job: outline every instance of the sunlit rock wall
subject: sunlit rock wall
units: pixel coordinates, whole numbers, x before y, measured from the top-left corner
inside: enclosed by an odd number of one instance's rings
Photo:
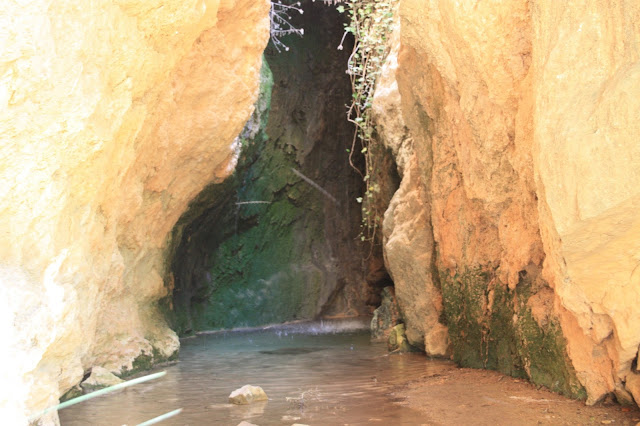
[[[121,372],[175,354],[179,341],[156,312],[155,302],[167,293],[163,280],[165,270],[164,251],[168,234],[189,201],[208,183],[226,177],[234,167],[236,152],[231,144],[251,113],[257,92],[261,55],[268,38],[268,1],[245,0],[163,1],[161,5],[129,0],[70,1],[8,1],[0,3],[0,191],[0,337],[4,343],[0,401],[3,419],[25,420],[25,416],[56,402],[60,394],[81,379],[85,370],[96,364]]]
[[[640,396],[636,359],[640,342],[640,267],[640,221],[637,213],[640,200],[640,66],[640,7],[628,0],[611,5],[603,1],[557,3],[518,0],[480,2],[401,0],[401,45],[397,75],[401,101],[387,93],[377,110],[391,112],[400,103],[410,139],[398,123],[385,123],[397,142],[385,142],[394,149],[404,180],[385,217],[385,256],[389,271],[411,285],[403,306],[402,289],[396,288],[401,309],[409,312],[407,336],[425,347],[425,332],[447,326],[452,357],[465,366],[495,368],[593,402],[612,392],[621,401]]]
[[[392,152],[402,182],[390,201],[384,217],[383,232],[385,264],[394,283],[395,292],[406,328],[407,338],[412,345],[424,349],[429,356],[445,356],[448,352],[448,341],[447,328],[440,319],[442,312],[442,298],[434,279],[434,239],[430,219],[430,206],[428,202],[428,186],[420,167],[420,159],[426,159],[429,155],[418,145],[414,145],[402,116],[400,95],[396,79],[397,62],[400,45],[400,25],[397,21],[390,42],[391,48],[377,85],[372,108],[372,112],[376,125],[378,140]]]
[[[640,233],[640,96],[640,8],[637,2],[625,1],[613,5],[608,2],[571,3],[563,7],[553,4],[532,7],[532,18],[537,24],[533,39],[533,75],[535,111],[533,156],[535,165],[542,233],[546,254],[545,271],[567,313],[563,324],[567,330],[570,355],[579,373],[594,398],[614,388],[620,389],[625,381],[640,405],[640,389],[630,370],[637,355],[640,342]]]

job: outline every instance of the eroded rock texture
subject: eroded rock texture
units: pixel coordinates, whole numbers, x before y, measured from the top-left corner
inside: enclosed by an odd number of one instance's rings
[[[268,38],[268,1],[245,0],[164,1],[159,8],[146,2],[122,0],[7,2],[0,4],[1,43],[0,64],[0,139],[1,206],[0,211],[0,310],[4,348],[0,404],[3,418],[23,422],[26,414],[50,406],[94,364],[122,373],[177,354],[178,338],[165,324],[155,308],[157,300],[168,293],[163,282],[167,236],[190,200],[209,182],[225,178],[234,166],[235,152],[231,144],[252,112],[257,93],[261,55]]]
[[[640,147],[637,140],[640,111],[639,91],[640,9],[629,1],[611,6],[605,2],[554,4],[539,1],[475,2],[401,0],[401,45],[397,75],[400,99],[394,91],[394,80],[385,75],[378,90],[376,109],[384,143],[393,149],[403,180],[384,218],[385,258],[407,326],[407,336],[412,343],[423,343],[428,353],[438,354],[426,344],[430,333],[437,333],[439,348],[449,345],[455,359],[463,365],[493,368],[529,378],[552,389],[593,402],[614,391],[622,401],[637,390],[635,366],[640,341],[639,312],[640,223],[638,219]]]

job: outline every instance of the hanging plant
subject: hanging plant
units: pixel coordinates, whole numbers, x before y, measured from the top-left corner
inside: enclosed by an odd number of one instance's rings
[[[372,141],[374,130],[371,118],[371,109],[376,83],[390,48],[388,38],[393,30],[394,20],[394,11],[398,0],[348,0],[337,6],[339,13],[348,13],[349,21],[345,25],[345,32],[338,49],[343,49],[344,40],[347,34],[352,34],[354,38],[354,46],[347,65],[347,73],[350,77],[352,89],[352,98],[347,111],[347,118],[356,128],[351,145],[347,150],[351,166],[359,172],[367,186],[363,197],[358,197],[357,201],[362,204],[362,231],[360,237],[362,241],[369,241],[373,244],[380,229],[383,214],[373,200],[380,191],[380,186],[372,177],[379,166],[376,162],[379,158],[375,151]],[[353,156],[357,149],[365,157],[364,171],[355,165]]]
[[[286,4],[281,1],[272,1],[269,17],[270,17],[270,35],[273,45],[279,53],[283,50],[288,51],[289,47],[284,44],[281,40],[282,37],[292,34],[296,34],[302,37],[304,34],[304,28],[296,28],[291,22],[291,13],[296,13],[303,14],[300,1],[290,4]]]

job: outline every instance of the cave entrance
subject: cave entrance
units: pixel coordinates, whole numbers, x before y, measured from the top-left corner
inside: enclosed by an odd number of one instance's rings
[[[355,316],[369,314],[378,305],[380,288],[367,284],[363,259],[364,246],[359,239],[361,219],[360,206],[355,199],[363,194],[363,182],[350,166],[346,150],[351,144],[353,129],[345,118],[345,106],[351,95],[351,86],[345,69],[350,49],[338,50],[343,33],[343,15],[321,3],[304,2],[304,14],[294,14],[294,25],[305,30],[304,37],[290,36],[283,39],[290,50],[278,52],[271,43],[265,52],[265,59],[261,75],[261,92],[255,112],[236,142],[241,149],[235,173],[223,182],[210,185],[193,201],[174,229],[171,268],[174,283],[172,324],[175,330],[182,335],[196,331],[254,326],[321,317]]]

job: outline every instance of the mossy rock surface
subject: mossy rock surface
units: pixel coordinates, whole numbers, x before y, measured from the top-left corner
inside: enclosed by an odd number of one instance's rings
[[[148,371],[158,364],[166,363],[170,363],[177,360],[179,355],[179,351],[175,351],[168,357],[164,356],[154,347],[151,354],[144,351],[133,360],[131,369],[124,368],[118,376],[118,377],[123,378],[129,377],[140,373]]]
[[[571,397],[582,399],[586,398],[586,391],[579,382],[566,351],[566,343],[558,320],[549,312],[546,320],[541,326],[534,318],[527,302],[540,291],[545,291],[545,283],[534,274],[523,273],[514,291],[498,280],[491,268],[475,268],[452,274],[447,270],[440,271],[445,316],[449,329],[454,361],[465,367],[494,369],[515,377],[527,378],[534,383]]]
[[[84,393],[83,389],[78,385],[77,385],[75,386],[74,386],[66,392],[60,397],[60,403],[68,401],[78,397],[82,396]]]
[[[396,324],[390,331],[388,339],[388,350],[394,353],[421,352],[421,350],[411,345],[408,340],[406,336],[406,329],[404,324]]]

